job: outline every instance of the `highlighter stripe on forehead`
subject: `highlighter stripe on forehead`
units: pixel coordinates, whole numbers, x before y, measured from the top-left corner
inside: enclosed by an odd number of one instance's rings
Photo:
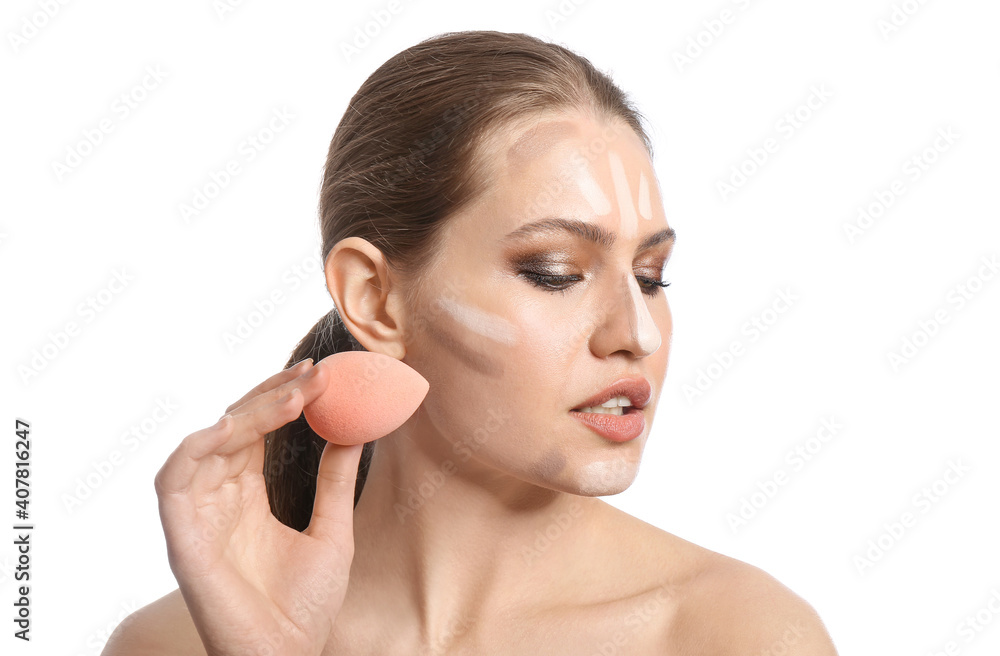
[[[581,193],[589,203],[595,215],[602,216],[610,214],[612,207],[610,202],[588,169],[584,168],[579,171],[576,176],[576,183],[578,188]]]
[[[622,236],[626,239],[634,238],[637,228],[637,221],[636,210],[632,198],[623,163],[615,151],[608,150],[608,156],[619,209]]]
[[[639,194],[639,199],[638,210],[640,215],[645,219],[650,220],[652,217],[652,213],[649,183],[644,171],[640,171]]]
[[[507,154],[508,164],[512,167],[519,167],[541,154],[555,142],[560,139],[578,134],[579,130],[574,124],[568,121],[549,121],[544,123],[537,124],[523,133],[508,150]]]

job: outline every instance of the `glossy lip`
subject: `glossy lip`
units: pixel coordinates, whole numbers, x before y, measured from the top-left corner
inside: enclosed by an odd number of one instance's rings
[[[644,432],[646,425],[643,410],[635,408],[624,409],[623,416],[606,414],[588,413],[573,410],[569,411],[576,419],[604,438],[616,442],[625,442],[635,439]]]
[[[652,390],[651,386],[646,378],[639,376],[635,377],[623,377],[616,380],[604,389],[573,408],[574,411],[586,407],[592,407],[601,405],[610,399],[617,396],[626,396],[630,400],[632,407],[641,410],[646,406],[651,398]]]
[[[576,419],[606,439],[617,442],[626,442],[636,438],[645,430],[645,414],[642,410],[651,400],[652,388],[647,379],[640,376],[632,376],[617,379],[600,392],[594,395],[570,411]],[[623,416],[579,412],[581,408],[598,406],[617,396],[625,396],[631,401],[632,407],[622,407]]]

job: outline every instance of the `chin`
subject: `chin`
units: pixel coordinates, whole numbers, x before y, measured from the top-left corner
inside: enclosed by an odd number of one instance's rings
[[[638,465],[630,460],[620,459],[619,460],[597,461],[583,465],[577,471],[574,477],[574,482],[577,489],[576,494],[583,496],[603,496],[619,494],[627,489],[634,481],[638,472]]]

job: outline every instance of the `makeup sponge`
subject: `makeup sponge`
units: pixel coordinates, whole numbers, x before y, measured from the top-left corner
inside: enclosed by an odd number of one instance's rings
[[[405,422],[419,407],[429,388],[428,381],[411,367],[388,355],[365,351],[347,351],[333,354],[320,361],[330,371],[328,388],[315,400],[304,407],[304,415],[311,428],[327,441],[342,445],[355,445],[369,442],[389,434]]]

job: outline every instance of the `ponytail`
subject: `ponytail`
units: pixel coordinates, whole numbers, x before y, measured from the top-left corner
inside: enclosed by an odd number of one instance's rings
[[[265,435],[264,478],[272,514],[284,524],[299,531],[304,530],[310,522],[316,488],[316,474],[326,441],[313,431],[305,419],[303,413],[298,418]],[[314,364],[334,353],[366,350],[347,329],[335,307],[317,322],[304,338],[298,343],[286,365],[286,369],[307,358],[312,357]],[[354,506],[358,503],[367,475],[374,449],[374,442],[364,443],[360,460],[354,496]],[[336,385],[338,381],[334,380],[329,384]]]

